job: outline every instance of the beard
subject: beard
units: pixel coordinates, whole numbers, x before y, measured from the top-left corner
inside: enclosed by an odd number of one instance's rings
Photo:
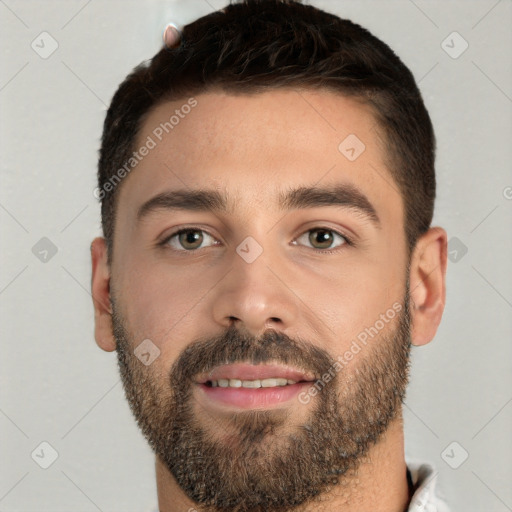
[[[370,448],[377,443],[401,410],[408,381],[410,358],[410,318],[408,293],[394,325],[388,326],[388,334],[376,336],[344,367],[311,398],[309,409],[302,409],[305,418],[298,422],[295,414],[301,403],[273,409],[261,410],[254,409],[235,411],[227,417],[214,416],[198,406],[194,396],[194,377],[223,364],[249,362],[253,364],[274,363],[292,365],[321,376],[335,368],[336,360],[326,351],[307,341],[291,338],[276,330],[267,330],[259,339],[242,332],[232,325],[223,335],[194,341],[183,350],[170,369],[164,372],[156,365],[145,366],[134,355],[135,341],[126,328],[127,324],[112,300],[114,334],[117,346],[118,364],[127,400],[141,430],[151,447],[185,494],[204,512],[283,512],[295,510],[310,502],[320,500],[336,486],[348,485]]]

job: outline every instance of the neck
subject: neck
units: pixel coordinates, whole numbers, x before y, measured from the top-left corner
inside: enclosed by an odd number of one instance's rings
[[[320,502],[312,502],[290,510],[290,512],[314,512],[325,511],[327,506],[329,510],[340,512],[366,512],[370,509],[374,512],[406,512],[410,499],[409,488],[407,483],[402,419],[400,415],[390,426],[386,433],[361,462],[355,474],[348,476],[328,494],[322,495]],[[185,495],[161,460],[157,456],[156,461],[156,474],[159,508],[160,512],[201,512],[203,509]]]

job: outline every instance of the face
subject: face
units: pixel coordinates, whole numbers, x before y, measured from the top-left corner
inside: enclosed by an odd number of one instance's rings
[[[194,109],[183,108],[187,100],[159,105],[144,121],[136,147],[152,147],[123,182],[119,192],[110,285],[118,358],[126,394],[138,423],[157,454],[184,492],[198,503],[215,510],[283,510],[315,498],[352,472],[397,416],[405,392],[410,340],[406,249],[402,200],[387,168],[374,117],[363,104],[330,92],[282,90],[248,96],[213,92],[196,96]],[[182,113],[166,131],[161,128],[178,109]]]

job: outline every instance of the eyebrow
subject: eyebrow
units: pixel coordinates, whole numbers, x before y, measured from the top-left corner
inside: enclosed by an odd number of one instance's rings
[[[365,194],[353,185],[338,184],[324,187],[300,187],[288,190],[279,194],[279,207],[281,211],[333,206],[339,206],[355,210],[369,219],[379,228],[380,220],[374,207]],[[211,211],[221,213],[229,213],[227,196],[217,190],[209,189],[179,189],[158,194],[142,204],[137,213],[137,222],[152,213],[162,210]]]

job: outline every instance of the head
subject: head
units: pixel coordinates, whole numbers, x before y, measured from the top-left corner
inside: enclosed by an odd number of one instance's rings
[[[446,233],[431,226],[435,194],[435,141],[431,122],[412,74],[388,46],[358,25],[315,8],[292,1],[254,0],[227,6],[184,27],[180,44],[160,51],[149,63],[139,66],[120,84],[105,119],[98,173],[104,236],[92,244],[96,340],[104,350],[117,350],[126,395],[140,427],[163,464],[189,498],[213,510],[283,510],[309,501],[348,479],[399,416],[407,382],[410,344],[425,344],[433,338],[441,318],[445,299]],[[222,367],[242,363],[300,369],[298,382],[277,390],[270,402],[247,405],[247,397],[220,402],[212,385],[227,375]]]

